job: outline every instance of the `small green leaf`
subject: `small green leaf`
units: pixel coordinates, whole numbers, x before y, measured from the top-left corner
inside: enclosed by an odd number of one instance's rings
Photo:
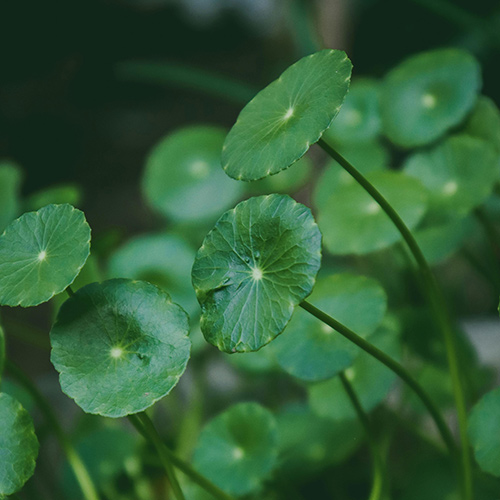
[[[268,410],[256,403],[241,403],[231,407],[208,423],[202,431],[194,455],[194,467],[221,488],[229,493],[237,495],[243,495],[259,489],[262,483],[270,474],[276,463],[278,449],[277,442],[277,429],[274,416]]]
[[[20,189],[22,178],[22,174],[20,168],[15,164],[8,162],[0,162],[0,234],[9,223],[17,217],[20,211]]]
[[[82,288],[63,304],[50,334],[52,349],[51,360],[59,373],[62,390],[86,412],[112,417],[120,417],[144,410],[166,395],[175,386],[185,369],[190,353],[189,329],[187,315],[180,307],[172,303],[168,294],[152,284],[121,279],[114,279],[99,284],[93,283]]]
[[[33,474],[39,447],[32,420],[27,411],[12,397],[4,393],[0,393],[0,420],[1,424],[0,433],[0,497],[12,494],[21,489],[24,484]]]
[[[193,286],[202,309],[201,328],[206,340],[226,352],[256,351],[281,333],[290,319],[295,307],[311,293],[320,264],[321,256],[321,236],[310,210],[287,196],[274,194],[266,196],[250,198],[224,214],[207,236],[197,254],[192,271]]]
[[[5,339],[4,332],[1,326],[0,327],[0,383],[2,380],[3,371],[5,360],[5,354],[6,350],[5,345]]]
[[[221,152],[226,132],[223,128],[209,126],[193,126],[178,130],[164,138],[152,151],[147,160],[143,180],[143,191],[147,200],[154,209],[163,215],[177,221],[194,221],[213,218],[232,205],[241,197],[244,186],[228,178],[224,174],[220,167]]]
[[[396,375],[376,359],[363,351],[361,351],[351,367],[345,371],[345,375],[350,381],[365,411],[369,411],[376,407],[386,396],[393,385]],[[320,416],[338,421],[357,418],[354,408],[341,383],[340,379],[338,377],[309,386],[309,400],[312,410]],[[381,326],[370,338],[370,342],[393,358],[398,359],[401,353],[399,338],[395,325],[390,324]]]
[[[85,263],[90,253],[90,229],[82,212],[69,205],[49,205],[36,212],[29,212],[12,222],[0,237],[0,305],[29,307],[45,302],[71,285]]]
[[[485,96],[480,96],[473,111],[466,121],[463,132],[469,135],[485,140],[495,147],[496,151],[500,153],[500,111],[494,102],[489,98]]]
[[[474,407],[469,415],[468,431],[472,445],[474,449],[476,460],[482,470],[500,478],[500,434],[498,430],[500,419],[500,386],[484,396]]]
[[[411,56],[387,74],[382,86],[381,99],[381,111],[384,132],[391,141],[403,147],[414,147],[429,143],[437,139],[452,127],[459,124],[475,104],[481,85],[481,77],[479,64],[470,53],[457,49],[439,49]]]
[[[392,222],[382,209],[358,183],[349,183],[340,191],[336,191],[319,207],[318,224],[323,234],[325,247],[331,254],[364,254],[385,248],[396,242],[402,237]],[[418,180],[400,172],[387,171],[370,173],[366,178],[378,189],[395,209],[409,228],[413,229],[421,219],[427,209],[427,194],[425,189]]]
[[[430,195],[429,200],[430,210],[453,216],[465,215],[484,201],[489,196],[500,173],[498,157],[493,147],[483,140],[466,135],[459,135],[450,137],[430,150],[416,153],[408,158],[404,166],[404,172],[418,179],[428,188]]]
[[[334,144],[343,143],[359,144],[375,140],[379,134],[381,129],[381,120],[379,106],[379,82],[369,79],[360,79],[352,82],[348,94],[342,107],[333,123],[323,134],[323,139]]]
[[[69,204],[73,206],[79,206],[82,200],[82,193],[80,187],[74,184],[62,184],[60,185],[54,186],[35,192],[29,196],[25,203],[25,210],[37,210],[49,204]]]
[[[302,309],[296,311],[285,332],[273,342],[270,346],[280,366],[290,374],[301,379],[311,381],[322,380],[332,377],[350,366],[360,351],[356,346],[329,327]],[[319,279],[310,298],[310,302],[365,338],[373,332],[382,320],[386,312],[387,300],[385,292],[375,280],[345,273]]]
[[[285,169],[304,155],[312,144],[318,141],[322,134],[339,112],[348,90],[352,65],[344,52],[337,50],[323,50],[314,54],[304,57],[290,67],[277,79],[260,92],[245,106],[228,135],[224,144],[222,156],[222,166],[229,176],[239,180],[257,180]]]

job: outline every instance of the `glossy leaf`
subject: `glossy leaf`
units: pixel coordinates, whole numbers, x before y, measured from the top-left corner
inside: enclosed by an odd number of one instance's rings
[[[193,286],[202,309],[201,328],[206,340],[226,352],[240,352],[257,350],[281,333],[290,319],[295,308],[312,290],[321,259],[321,235],[309,209],[285,195],[274,195],[247,199],[222,216],[207,236],[197,254],[192,273]]]
[[[382,209],[358,183],[349,183],[340,191],[333,192],[320,208],[318,216],[318,223],[323,235],[325,247],[331,254],[364,254],[385,248],[396,242],[402,237],[392,222]],[[382,193],[399,214],[410,229],[415,228],[427,209],[427,194],[425,189],[419,181],[400,172],[387,171],[368,174],[367,179]]]
[[[225,171],[229,176],[239,180],[257,180],[285,169],[304,155],[312,144],[318,141],[324,130],[328,128],[340,109],[348,90],[352,65],[344,52],[337,50],[323,50],[301,59],[290,67],[277,79],[260,92],[245,106],[225,140],[222,156],[222,164]]]
[[[278,449],[277,442],[277,429],[274,417],[268,410],[256,403],[241,403],[233,406],[209,422],[202,431],[194,455],[194,467],[222,489],[234,495],[243,495],[259,489],[263,480],[269,476],[276,463]]]
[[[20,189],[22,178],[21,171],[17,165],[9,162],[0,162],[0,234],[9,223],[17,217],[20,211]]]
[[[49,205],[36,212],[29,212],[12,222],[0,237],[0,304],[4,305],[29,307],[45,302],[68,287],[74,280],[87,260],[90,250],[90,229],[82,212],[69,205]]]
[[[143,192],[150,205],[161,214],[177,221],[194,221],[213,218],[235,203],[241,196],[244,186],[228,178],[224,174],[220,167],[221,152],[226,132],[223,128],[208,126],[193,126],[178,130],[164,138],[151,152],[147,160],[143,180]]]
[[[144,410],[168,393],[175,386],[185,369],[190,353],[189,329],[187,315],[180,307],[170,301],[170,295],[153,285],[145,282],[117,279],[88,285],[78,291],[62,306],[50,335],[52,347],[51,361],[59,373],[62,390],[86,412],[112,417],[120,417]]]
[[[345,371],[346,376],[350,381],[365,411],[369,411],[376,407],[387,395],[395,380],[396,375],[376,359],[363,351],[359,353],[353,365]],[[338,421],[357,418],[355,410],[338,377],[309,386],[309,402],[314,412],[320,416]],[[370,342],[390,356],[395,359],[399,359],[401,349],[397,331],[393,325],[380,327],[370,338]]]
[[[21,489],[25,483],[33,474],[38,453],[39,446],[31,417],[18,401],[3,392],[0,395],[0,420],[1,424],[0,431],[0,497],[12,494]]]
[[[299,309],[295,313],[285,332],[273,342],[270,346],[280,366],[290,374],[301,379],[311,381],[322,380],[332,377],[351,365],[359,352],[358,348],[352,343],[304,310]],[[309,300],[313,304],[365,338],[373,332],[382,320],[386,312],[387,300],[385,292],[375,280],[345,273],[319,279]]]
[[[416,153],[405,162],[404,171],[408,174],[418,179],[426,186],[430,193],[429,202],[431,210],[453,215],[465,215],[485,200],[491,192],[500,172],[497,154],[492,146],[483,140],[464,135],[450,137],[442,143],[430,150]]]
[[[391,141],[403,147],[412,147],[424,145],[437,139],[452,127],[460,123],[475,104],[481,85],[480,66],[472,55],[462,50],[454,49],[439,49],[414,55],[389,72],[382,85],[381,100],[381,111],[384,132]]]
[[[498,431],[498,424],[500,420],[500,388],[497,388],[486,394],[474,407],[469,415],[468,431],[475,455],[476,460],[482,470],[500,478],[500,435]]]

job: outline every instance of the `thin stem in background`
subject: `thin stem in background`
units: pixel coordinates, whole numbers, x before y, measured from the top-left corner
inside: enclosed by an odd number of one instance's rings
[[[67,458],[69,464],[72,470],[86,500],[100,500],[97,490],[87,469],[84,463],[63,430],[51,406],[36,386],[24,372],[7,358],[6,363],[6,367],[10,374],[28,391],[35,401],[47,422],[54,432]]]
[[[342,384],[347,394],[364,429],[371,450],[373,465],[373,480],[369,500],[382,500],[386,482],[386,471],[378,445],[373,433],[369,419],[362,406],[355,392],[353,387],[347,378],[343,370],[339,375]]]
[[[437,282],[424,256],[413,235],[399,215],[392,206],[385,198],[350,162],[324,141],[320,139],[317,143],[352,176],[370,195],[380,206],[389,217],[399,231],[409,248],[419,267],[423,280],[423,288],[434,316],[443,334],[450,374],[452,379],[454,397],[458,420],[461,445],[462,467],[462,495],[465,500],[472,500],[473,496],[472,477],[472,467],[469,442],[467,432],[467,412],[463,387],[459,367],[455,335],[445,299]]]
[[[290,0],[287,12],[290,25],[290,32],[295,42],[297,50],[301,57],[305,56],[320,50],[323,48],[318,38],[317,32],[314,27],[314,12],[315,2],[311,0]]]

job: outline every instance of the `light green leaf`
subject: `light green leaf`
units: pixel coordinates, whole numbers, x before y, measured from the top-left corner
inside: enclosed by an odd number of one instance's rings
[[[27,411],[12,397],[4,393],[0,393],[0,497],[12,494],[21,489],[27,480],[33,475],[39,447],[32,420]]]
[[[280,366],[290,374],[301,379],[312,381],[323,380],[334,376],[351,365],[360,351],[357,347],[334,330],[300,308],[295,313],[285,332],[273,342],[270,346]],[[374,279],[343,273],[319,279],[310,298],[310,302],[365,338],[373,332],[382,320],[386,312],[387,300],[386,293]]]
[[[473,111],[466,121],[463,132],[472,136],[485,140],[494,146],[497,152],[500,152],[500,111],[494,102],[489,98],[485,96],[480,96]]]
[[[352,65],[344,52],[337,50],[323,50],[314,54],[304,57],[290,67],[277,79],[260,92],[245,106],[228,135],[224,144],[222,156],[222,165],[228,176],[241,180],[257,180],[285,169],[304,155],[312,144],[318,141],[324,130],[328,128],[340,109],[348,90]]]
[[[0,237],[0,305],[29,307],[45,302],[71,285],[85,263],[90,253],[90,229],[82,212],[69,205],[49,205],[36,212],[29,212],[12,222]]]
[[[475,104],[481,85],[481,77],[479,64],[470,53],[454,48],[452,49],[440,49],[422,53],[412,56],[388,73],[383,83],[381,91],[381,111],[384,132],[391,141],[403,147],[412,147],[424,145],[437,139],[452,127],[459,124]]]
[[[359,399],[364,410],[369,411],[376,407],[387,395],[394,382],[396,375],[376,359],[363,351],[361,351],[351,367],[345,371],[345,375],[350,381],[356,394]],[[314,384],[309,387],[309,400],[312,410],[320,416],[338,421],[357,418],[355,410],[338,377]],[[381,326],[371,337],[369,341],[394,359],[400,359],[401,351],[398,333],[394,324]]]
[[[276,463],[278,449],[277,442],[277,429],[274,416],[268,410],[256,403],[241,403],[231,407],[208,423],[202,431],[194,455],[194,467],[222,489],[234,495],[243,495],[259,489],[263,480],[269,476]]]
[[[0,234],[9,223],[17,217],[20,211],[20,189],[22,178],[22,174],[20,169],[16,164],[9,162],[0,162]]]
[[[166,395],[175,386],[185,369],[190,353],[189,329],[187,315],[180,307],[172,303],[168,294],[152,284],[122,279],[117,279],[88,285],[77,291],[61,308],[50,335],[52,348],[51,360],[59,373],[62,390],[86,412],[112,417],[120,417],[144,410]]]
[[[37,210],[49,204],[69,204],[73,206],[79,206],[82,200],[82,193],[80,187],[74,184],[62,184],[60,185],[54,186],[35,192],[29,196],[25,203],[25,210]]]
[[[151,152],[147,160],[143,180],[143,192],[150,205],[161,214],[177,221],[194,221],[213,218],[235,203],[241,196],[244,186],[228,178],[224,174],[220,167],[221,152],[226,132],[223,128],[208,126],[191,126],[177,131],[165,137]]]
[[[498,427],[500,420],[500,386],[484,396],[474,407],[470,413],[468,425],[468,431],[475,455],[476,460],[482,470],[500,478],[500,434],[498,431]]]
[[[500,172],[498,158],[493,146],[482,140],[466,135],[451,136],[440,144],[429,150],[416,153],[408,158],[404,166],[404,172],[418,179],[426,186],[430,193],[429,202],[431,210],[453,216],[465,215],[485,200],[491,192]]]
[[[207,236],[197,254],[192,272],[193,286],[202,309],[201,328],[207,341],[226,352],[240,352],[257,350],[281,333],[290,319],[295,307],[311,293],[320,264],[321,256],[321,235],[309,209],[285,195],[273,195],[250,198],[222,216]]]
[[[401,238],[400,234],[392,222],[382,209],[360,185],[355,182],[344,186],[342,190],[333,192],[329,198],[319,208],[318,223],[323,235],[325,246],[331,254],[364,254],[390,246]],[[408,227],[414,229],[426,211],[427,203],[427,194],[425,189],[418,180],[400,172],[387,171],[370,173],[366,178],[379,190],[399,214]]]

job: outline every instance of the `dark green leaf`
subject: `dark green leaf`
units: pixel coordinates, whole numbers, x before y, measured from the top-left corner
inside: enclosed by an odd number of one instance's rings
[[[500,152],[500,111],[494,102],[489,98],[485,96],[480,96],[473,111],[466,122],[463,132],[472,136],[485,140],[494,146],[497,152]]]
[[[18,166],[9,162],[2,162],[0,165],[0,234],[9,223],[17,217],[20,211],[20,189],[22,178],[22,174]]]
[[[73,206],[79,206],[82,200],[82,193],[80,187],[74,184],[61,184],[63,185],[54,186],[44,189],[30,195],[26,201],[25,206],[25,210],[37,210],[49,204],[69,204]]]

